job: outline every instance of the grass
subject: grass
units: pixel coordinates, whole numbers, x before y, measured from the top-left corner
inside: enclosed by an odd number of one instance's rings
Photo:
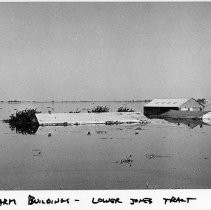
[[[96,113],[109,112],[109,108],[105,106],[98,106],[94,108],[90,111],[93,113]]]
[[[10,127],[13,131],[15,128],[17,133],[28,134],[35,134],[36,130],[37,131],[39,124],[37,120],[35,114],[37,113],[41,113],[34,109],[27,109],[20,111],[16,111],[16,113],[11,115],[10,114],[10,118],[6,120],[2,120],[4,121],[2,122],[9,123]]]
[[[117,111],[118,112],[134,112],[135,110],[131,108],[125,107],[119,107]]]

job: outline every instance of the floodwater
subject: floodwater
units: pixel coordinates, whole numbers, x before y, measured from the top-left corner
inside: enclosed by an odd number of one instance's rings
[[[55,127],[39,127],[34,133],[34,135],[22,134],[15,130],[11,130],[9,125],[0,121],[0,190],[72,190],[123,189],[195,189],[206,188],[211,189],[211,126],[201,122],[169,122],[164,120],[154,119],[150,124],[144,125],[135,124],[121,125],[99,125]],[[56,103],[41,103],[23,102],[14,104],[10,103],[0,103],[0,120],[9,118],[10,114],[15,113],[15,109],[20,110],[27,108],[36,108],[44,113],[50,110],[53,112],[65,112],[74,111],[78,108],[84,112],[88,109],[101,105],[106,105],[114,111],[121,106],[125,106],[136,109],[134,111],[143,111],[144,102],[82,102]],[[211,106],[206,109],[211,110]]]

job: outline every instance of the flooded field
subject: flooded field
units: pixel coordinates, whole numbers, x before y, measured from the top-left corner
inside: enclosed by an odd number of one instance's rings
[[[163,120],[153,119],[151,123],[146,125],[135,124],[121,125],[102,125],[51,127],[40,127],[35,130],[32,136],[26,133],[22,134],[10,129],[9,125],[0,121],[0,190],[58,190],[125,189],[176,189],[211,188],[211,126],[205,123],[199,122],[170,122]],[[38,111],[45,113],[49,111],[57,113],[61,113],[79,110],[84,112],[98,105],[103,105],[109,107],[111,111],[116,111],[119,107],[126,106],[135,109],[135,111],[143,111],[144,102],[91,102],[39,103],[24,102],[20,103],[0,103],[0,120],[9,118],[10,114],[15,113],[16,110],[22,110],[26,108],[37,108]],[[211,110],[210,105],[206,109]]]

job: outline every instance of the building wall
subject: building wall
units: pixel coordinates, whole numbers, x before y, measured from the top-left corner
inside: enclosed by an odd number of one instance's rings
[[[204,107],[195,100],[193,99],[188,100],[185,104],[183,104],[180,108],[180,110],[185,111],[203,111],[204,109]]]
[[[144,107],[144,115],[147,116],[152,116],[152,115],[154,116],[162,114],[170,110],[174,110],[189,111],[202,111],[204,110],[204,106],[202,105],[192,98],[190,99],[185,103],[182,106],[178,107],[162,107],[162,104],[161,107],[153,107],[155,106],[148,107]]]
[[[154,115],[154,116],[162,114],[170,110],[179,110],[179,108],[177,107],[144,107],[144,115],[146,116],[150,116]]]

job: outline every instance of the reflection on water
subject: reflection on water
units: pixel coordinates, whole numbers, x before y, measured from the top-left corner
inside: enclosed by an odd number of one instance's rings
[[[13,131],[14,131],[19,134],[28,135],[26,134],[31,135],[35,135],[35,134],[37,131],[39,127],[38,125],[26,124],[27,125],[13,124],[9,124],[10,129]]]
[[[206,123],[199,119],[179,119],[169,118],[165,118],[164,120],[169,122],[172,123],[177,124],[179,127],[181,124],[186,126],[192,129],[198,126],[198,127],[202,128],[204,126],[210,126],[210,125]]]

